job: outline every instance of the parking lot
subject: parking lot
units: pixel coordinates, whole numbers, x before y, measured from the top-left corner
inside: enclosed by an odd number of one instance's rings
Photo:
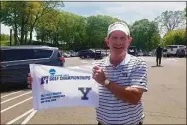
[[[144,110],[146,117],[144,123],[147,124],[186,124],[186,58],[163,58],[161,67],[155,67],[155,57],[143,57],[147,62],[149,67],[148,72],[148,87],[149,91],[143,95]],[[30,89],[25,89],[19,86],[19,87],[12,89],[7,88],[1,94],[1,124],[96,124],[97,122],[95,119],[95,109],[87,107],[62,108],[58,108],[40,111],[34,111],[32,108],[32,93]],[[95,60],[88,59],[82,60],[77,57],[70,58],[66,58],[65,67],[75,66],[88,65],[92,64]]]

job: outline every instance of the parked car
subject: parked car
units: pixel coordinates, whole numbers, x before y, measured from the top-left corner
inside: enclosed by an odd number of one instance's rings
[[[78,56],[82,59],[86,58],[90,58],[99,59],[103,58],[104,55],[103,55],[101,51],[95,51],[92,49],[88,49],[86,50],[82,50],[78,52]]]
[[[136,47],[137,46],[130,46],[127,51],[128,51],[129,54],[134,56],[138,56],[138,51]]]
[[[140,50],[137,55],[139,56],[143,56],[143,52]]]
[[[153,49],[149,54],[152,56],[156,56],[156,49]]]
[[[186,47],[184,48],[179,48],[177,51],[177,56],[180,57],[185,57],[186,55]]]
[[[74,50],[69,50],[68,52],[71,57],[76,57],[78,55],[77,52],[73,51]]]
[[[150,50],[148,53],[148,56],[152,56],[152,52]]]
[[[62,52],[62,56],[67,57],[71,57],[70,53],[66,52]]]
[[[168,57],[173,56],[177,56],[177,57],[181,56],[185,56],[185,50],[186,46],[184,45],[168,45],[167,47],[166,45],[167,51],[167,55]]]
[[[167,48],[163,48],[163,52],[162,50],[163,57],[167,57]]]
[[[26,83],[28,73],[30,72],[29,65],[30,64],[40,64],[54,66],[58,66],[63,67],[65,62],[65,61],[64,57],[62,57],[58,49],[59,48],[44,46],[9,46],[5,47],[1,47],[1,84],[5,84],[12,83],[22,84]]]

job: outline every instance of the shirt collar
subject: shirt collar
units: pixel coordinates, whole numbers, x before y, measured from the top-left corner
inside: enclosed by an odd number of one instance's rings
[[[125,65],[129,62],[131,58],[130,54],[126,53],[126,55],[124,59],[122,61],[118,66],[121,65],[119,66],[124,65]],[[110,55],[106,58],[106,62],[107,66],[111,66],[112,65],[113,67],[113,64],[111,64],[110,59]]]

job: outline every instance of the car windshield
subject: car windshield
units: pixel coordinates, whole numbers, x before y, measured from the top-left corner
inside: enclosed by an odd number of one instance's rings
[[[167,48],[172,48],[170,49],[177,48],[177,46],[176,46],[167,46]]]
[[[130,52],[134,52],[136,48],[137,47],[129,47],[128,51]]]

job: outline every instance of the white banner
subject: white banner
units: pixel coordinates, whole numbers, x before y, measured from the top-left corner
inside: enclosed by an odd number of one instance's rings
[[[59,107],[68,107],[81,106],[98,107],[98,84],[92,79],[92,75],[91,68],[83,68],[78,67],[68,68],[63,67],[49,66],[37,64],[30,64],[30,71],[31,75],[33,78],[32,88],[34,109],[37,110],[52,108]]]

